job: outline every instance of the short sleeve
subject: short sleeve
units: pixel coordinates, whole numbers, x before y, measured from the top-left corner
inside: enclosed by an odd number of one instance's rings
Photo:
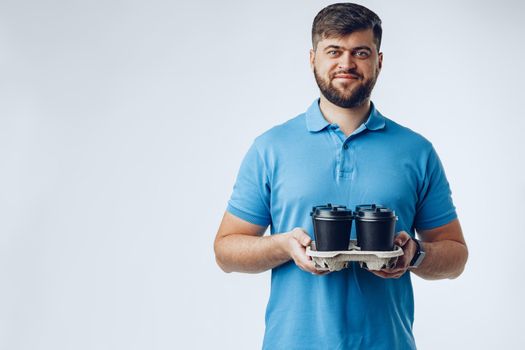
[[[227,211],[240,218],[251,223],[262,226],[267,226],[271,223],[270,204],[270,184],[268,178],[268,173],[262,158],[258,151],[255,142],[250,148],[242,161],[233,190],[232,194],[227,207]]]
[[[418,230],[423,230],[435,228],[447,224],[457,217],[456,211],[452,199],[450,187],[446,177],[444,169],[440,160],[434,148],[432,147],[428,158],[423,183],[418,192],[418,200],[416,208],[416,213],[414,227]]]

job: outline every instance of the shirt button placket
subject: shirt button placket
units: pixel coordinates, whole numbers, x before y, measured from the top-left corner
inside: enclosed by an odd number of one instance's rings
[[[343,143],[342,159],[341,176],[347,178],[351,178],[351,174],[353,170],[352,167],[352,153],[348,141]]]

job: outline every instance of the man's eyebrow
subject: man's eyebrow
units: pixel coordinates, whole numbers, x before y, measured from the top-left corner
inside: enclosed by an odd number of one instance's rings
[[[353,51],[357,50],[361,50],[364,49],[370,51],[371,53],[372,49],[371,48],[365,45],[361,46],[358,46],[351,49],[349,49]],[[328,45],[327,47],[322,50],[325,51],[329,49],[341,49],[345,50],[346,49],[342,47],[337,45]]]
[[[329,49],[341,49],[341,46],[333,45],[329,45],[323,49],[325,51]]]
[[[355,50],[367,50],[371,52],[373,50],[370,47],[366,46],[359,46],[352,49]]]

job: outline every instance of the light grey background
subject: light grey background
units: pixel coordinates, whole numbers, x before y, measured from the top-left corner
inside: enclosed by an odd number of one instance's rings
[[[18,1],[0,0],[0,349],[29,349],[255,349],[261,346],[270,275],[223,274],[215,265],[212,244],[242,158],[256,135],[303,112],[318,94],[308,63],[311,24],[316,12],[331,2],[279,1]],[[416,304],[415,336],[420,349],[515,348],[525,342],[525,333],[519,323],[525,310],[522,259],[524,243],[524,159],[523,70],[524,4],[518,1],[365,1],[383,20],[384,67],[372,97],[381,113],[423,134],[433,142],[445,166],[471,255],[465,272],[458,280],[426,281],[414,277]]]

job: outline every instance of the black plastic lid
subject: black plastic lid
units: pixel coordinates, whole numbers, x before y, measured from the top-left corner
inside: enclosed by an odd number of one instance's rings
[[[318,206],[314,206],[310,215],[318,218],[339,219],[352,219],[353,215],[352,211],[345,206],[339,205],[334,205],[330,204]]]
[[[392,210],[381,205],[369,204],[364,205],[357,205],[355,211],[355,215],[357,219],[389,219],[395,217],[395,212]]]

